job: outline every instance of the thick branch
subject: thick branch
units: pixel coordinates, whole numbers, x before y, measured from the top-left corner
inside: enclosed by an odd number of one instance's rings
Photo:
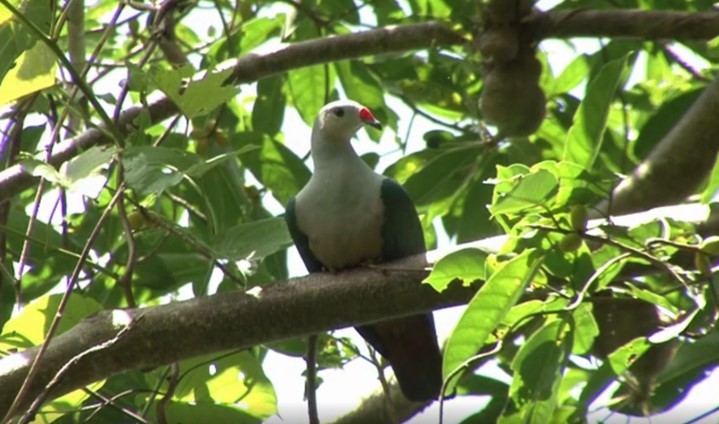
[[[309,66],[370,55],[421,49],[429,47],[459,44],[465,41],[459,34],[449,29],[443,23],[431,22],[426,23],[384,28],[357,33],[295,43],[273,52],[262,54],[250,54],[235,61],[231,66],[233,71],[230,83],[237,84],[252,82],[294,69]],[[56,167],[84,150],[95,145],[111,142],[109,138],[99,129],[91,129],[77,137],[67,140],[55,148],[50,163]],[[0,172],[0,203],[4,202],[34,183],[35,178],[24,172],[20,165],[16,165]],[[180,111],[168,98],[164,97],[150,104],[149,108],[150,122],[154,124],[166,119]],[[133,121],[146,109],[140,106],[127,109],[118,120],[118,127],[127,132],[133,127]]]
[[[716,77],[706,88],[681,119],[657,145],[643,162],[639,164],[629,177],[620,183],[613,192],[611,204],[605,201],[598,208],[601,213],[621,214],[634,212],[654,207],[681,202],[694,192],[712,169],[719,147],[719,81]]]
[[[599,10],[577,9],[578,10],[555,11],[530,15],[522,22],[532,27],[532,32],[538,40],[551,38],[595,37],[634,38],[650,40],[665,39],[690,40],[709,40],[719,35],[719,13],[711,12],[694,13],[690,12],[638,10]]]
[[[461,44],[466,41],[462,36],[438,21],[380,29],[296,43],[268,54],[251,54],[234,61],[231,82],[237,84],[251,82],[294,69],[341,60],[357,58],[370,55],[421,49],[434,46],[445,46]],[[580,10],[576,11],[554,11],[531,15],[524,22],[530,26],[537,39],[583,37],[632,37],[646,39],[666,38],[671,39],[700,39],[707,40],[719,35],[719,13],[689,13],[666,11],[601,11]],[[110,141],[101,130],[91,129],[79,136],[66,141],[56,148],[50,163],[57,167],[88,147]],[[19,165],[0,171],[0,204],[33,184],[35,178],[25,173]],[[149,106],[150,122],[155,124],[177,113],[178,109],[169,99],[163,97]],[[136,106],[125,111],[119,121],[119,128],[132,128],[134,119],[144,111],[144,107]]]
[[[83,352],[114,338],[124,329],[124,333],[106,348],[86,354],[71,367],[50,396],[56,397],[88,384],[125,371],[151,368],[196,356],[230,349],[247,348],[256,345],[419,312],[466,303],[475,291],[458,285],[440,295],[428,287],[417,284],[427,275],[423,270],[424,256],[420,255],[392,264],[392,269],[362,269],[339,274],[316,274],[279,283],[265,289],[258,295],[227,293],[160,306],[138,309],[103,311],[85,319],[68,331],[53,339],[41,363],[41,368],[22,407],[26,407],[47,385],[61,367]],[[24,378],[37,350],[33,348],[0,359],[0,410],[7,410]]]
[[[390,382],[388,388],[392,404],[388,405],[385,393],[381,387],[366,398],[361,403],[357,408],[336,419],[332,424],[362,424],[366,423],[381,424],[393,424],[406,421],[426,408],[431,402],[413,402],[406,399],[401,393],[399,386],[395,380]],[[387,409],[391,407],[391,411]]]
[[[76,359],[49,397],[54,397],[125,371],[151,368],[196,356],[231,349],[243,348],[281,340],[465,303],[474,294],[474,289],[454,285],[440,295],[419,283],[426,275],[425,266],[458,249],[471,247],[493,252],[500,250],[506,238],[498,236],[428,253],[408,258],[376,268],[356,270],[339,274],[317,274],[281,282],[262,290],[259,294],[227,293],[155,307],[103,311],[85,319],[71,329],[52,340],[41,362],[41,367],[23,407],[42,391],[64,365]],[[6,410],[23,382],[37,349],[33,348],[2,358],[0,365],[0,411]],[[635,225],[662,217],[705,219],[709,208],[701,205],[684,205],[674,208],[663,208],[645,213],[613,218],[618,225]],[[399,403],[397,413],[410,414],[422,405]],[[108,341],[106,349],[97,347]]]

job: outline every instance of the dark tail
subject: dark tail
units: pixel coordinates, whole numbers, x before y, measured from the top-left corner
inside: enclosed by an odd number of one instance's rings
[[[401,389],[406,398],[413,401],[426,401],[438,398],[441,390],[442,382],[442,359],[437,341],[433,318],[431,314],[408,317],[367,326],[357,327],[358,332],[383,356],[388,360],[393,369]]]

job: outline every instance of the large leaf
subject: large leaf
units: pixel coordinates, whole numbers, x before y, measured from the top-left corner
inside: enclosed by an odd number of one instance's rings
[[[195,77],[193,68],[188,66],[177,70],[155,69],[150,75],[155,84],[179,107],[184,115],[190,118],[207,114],[234,97],[239,93],[239,89],[225,84],[233,69],[228,69],[216,71],[208,71],[201,75]]]
[[[279,132],[283,123],[286,104],[286,99],[284,91],[283,93],[284,78],[278,77],[274,77],[259,81],[257,85],[257,98],[254,103],[252,114],[252,126],[254,131],[261,132],[270,135],[274,135]]]
[[[396,164],[395,172],[412,172],[404,185],[414,202],[420,207],[450,198],[465,184],[469,182],[468,175],[473,170],[471,165],[475,164],[482,147],[477,145],[461,145],[432,152],[428,152],[431,156],[417,172],[418,165],[424,161],[421,155],[410,157],[400,163]],[[403,171],[401,167],[409,167],[409,171]]]
[[[467,360],[478,353],[493,331],[519,299],[538,271],[543,259],[530,249],[520,255],[508,261],[490,277],[469,303],[460,320],[450,336],[445,349],[443,359],[443,373],[445,380],[453,373]],[[451,393],[457,382],[456,378],[447,382],[447,393]]]
[[[633,145],[634,155],[639,159],[644,159],[663,137],[673,128],[702,92],[702,89],[695,89],[683,93],[661,104],[654,114],[645,121],[634,144]]]
[[[597,157],[601,148],[610,108],[614,100],[616,91],[620,84],[626,77],[628,55],[623,58],[611,61],[602,67],[596,78],[590,82],[585,97],[575,115],[574,123],[567,136],[563,159],[583,166],[590,170]]]
[[[57,59],[54,53],[45,43],[36,43],[32,48],[23,52],[17,59],[15,66],[7,72],[0,85],[0,105],[4,105],[21,97],[44,89],[54,85],[57,68]],[[0,59],[4,52],[0,49]],[[0,37],[2,34],[2,26],[0,26]]]
[[[143,194],[160,193],[165,190],[180,183],[185,178],[192,178],[202,176],[214,168],[239,155],[255,150],[257,146],[245,146],[235,151],[221,154],[205,161],[201,159],[198,155],[181,150],[163,147],[140,146],[127,148],[122,156],[122,161],[125,171],[125,178],[129,186]]]
[[[503,194],[494,204],[490,206],[490,210],[493,215],[515,213],[533,208],[542,207],[547,207],[550,197],[556,193],[558,189],[558,182],[556,177],[548,171],[541,169],[536,172],[528,174],[517,180],[517,184],[509,191]]]
[[[455,280],[459,280],[466,284],[472,283],[474,281],[484,279],[486,275],[485,267],[484,266],[487,255],[483,250],[469,248],[454,252],[442,258],[434,265],[430,274],[423,282],[429,284],[436,290],[440,292],[447,288],[450,283]]]
[[[359,61],[343,61],[335,64],[338,76],[347,97],[356,101],[369,108],[379,120],[385,125],[389,124],[388,120],[389,116],[384,100],[384,93],[379,82],[368,70],[365,64]]]
[[[292,101],[297,111],[303,120],[307,125],[312,126],[317,115],[322,106],[330,99],[331,91],[334,87],[334,83],[336,78],[334,67],[327,65],[319,65],[315,66],[303,67],[288,72],[288,82]],[[314,25],[308,22],[302,22],[293,33],[297,39],[303,39],[319,37],[320,35]]]
[[[192,402],[200,405],[205,404],[218,404],[230,406],[243,411],[259,419],[265,419],[277,412],[275,391],[270,381],[265,375],[257,358],[249,350],[226,355],[209,355],[184,361],[180,365],[182,377],[175,391],[174,398],[179,401]]]
[[[201,159],[196,155],[175,149],[163,147],[140,146],[128,148],[123,154],[122,159],[126,181],[129,186],[140,193],[147,194],[159,193],[172,186],[179,184],[184,176],[183,172],[193,165],[200,163]]]
[[[213,249],[223,258],[234,260],[260,260],[273,253],[286,248],[292,244],[292,240],[287,229],[284,218],[277,217],[248,223],[231,228],[219,235],[213,243]]]
[[[58,310],[62,298],[60,294],[41,297],[23,308],[21,313],[7,322],[0,337],[0,352],[4,352],[38,345],[42,343]],[[55,334],[55,337],[78,323],[82,318],[102,310],[102,306],[92,299],[72,293],[64,310],[60,324]]]
[[[514,376],[510,390],[510,395],[519,409],[523,423],[549,423],[557,405],[557,400],[564,364],[572,348],[572,328],[565,320],[552,320],[530,336],[528,340],[521,346],[512,363]]]
[[[310,172],[301,160],[289,149],[280,143],[257,133],[242,133],[239,138],[240,142],[260,146],[260,149],[251,152],[243,158],[243,163],[253,174],[261,182],[268,188],[279,202],[284,204],[302,188],[310,178]]]

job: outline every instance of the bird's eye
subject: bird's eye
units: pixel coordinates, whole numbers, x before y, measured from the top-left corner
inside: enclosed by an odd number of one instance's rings
[[[338,117],[342,117],[344,114],[344,109],[340,108],[337,108],[333,110],[333,113]]]

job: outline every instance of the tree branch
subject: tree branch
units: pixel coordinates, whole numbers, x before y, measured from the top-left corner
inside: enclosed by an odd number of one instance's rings
[[[468,40],[439,21],[379,29],[295,43],[271,53],[246,55],[231,64],[233,71],[229,83],[236,84],[251,82],[294,69],[324,63],[373,55],[461,44]],[[549,38],[595,37],[632,37],[646,39],[666,38],[707,40],[719,35],[719,13],[688,13],[668,11],[602,11],[580,10],[576,11],[553,11],[531,15],[522,22],[528,26],[538,40]],[[111,141],[101,130],[92,129],[60,144],[49,162],[54,166],[58,166],[87,148]],[[0,172],[0,204],[34,184],[35,177],[25,173],[19,164]],[[164,97],[149,104],[150,123],[155,124],[179,112],[177,108],[168,98]],[[146,110],[143,106],[136,106],[126,110],[118,121],[118,126],[126,132],[133,127],[133,120]]]
[[[577,9],[533,14],[525,18],[522,23],[528,25],[532,34],[539,40],[550,38],[596,37],[633,38],[649,40],[666,39],[689,40],[709,40],[719,35],[719,13],[713,12],[701,12],[693,13],[689,12],[640,10],[599,10]]]
[[[659,206],[681,202],[691,195],[712,169],[719,150],[719,87],[719,76],[709,84],[680,120],[663,139],[659,142],[646,159],[635,168],[630,177],[622,181],[615,189],[612,195],[612,202],[604,201],[598,205],[597,209],[600,214],[618,214],[629,213]]]
[[[196,356],[232,349],[238,349],[355,325],[359,325],[466,303],[476,290],[456,284],[441,294],[418,283],[427,275],[426,266],[459,249],[471,247],[497,252],[507,237],[498,236],[440,250],[436,250],[372,268],[364,268],[337,274],[314,274],[277,283],[260,291],[226,293],[154,307],[103,311],[86,318],[74,327],[52,339],[40,363],[39,369],[20,409],[26,409],[62,369],[63,375],[46,395],[50,399],[119,373],[131,370],[152,368]],[[39,348],[35,347],[0,359],[0,412],[7,409],[25,378]],[[706,219],[708,207],[700,205],[682,205],[612,219],[620,225],[637,225],[660,217]],[[410,413],[423,405],[397,403],[397,413]]]
[[[324,63],[361,57],[374,54],[380,54],[427,48],[431,46],[442,46],[459,44],[465,41],[463,37],[438,21],[397,27],[390,27],[357,33],[295,43],[273,52],[261,54],[249,54],[229,64],[233,71],[228,84],[239,84],[252,82],[294,69]],[[56,167],[92,146],[110,142],[110,139],[100,127],[89,130],[78,136],[59,144],[49,162]],[[133,121],[143,113],[149,112],[150,123],[155,124],[176,114],[179,110],[168,97],[163,97],[150,104],[147,110],[141,106],[132,107],[123,112],[118,120],[118,126],[126,135],[134,126]],[[21,165],[16,165],[0,172],[0,204],[34,184],[35,178],[24,171]]]
[[[389,385],[389,395],[391,399],[391,403],[389,406],[386,400],[387,395],[382,388],[379,388],[368,397],[363,399],[357,408],[336,419],[332,424],[361,424],[365,423],[384,424],[395,424],[396,420],[403,423],[413,416],[425,409],[432,402],[414,402],[406,399],[402,394],[396,379],[393,379]],[[390,412],[388,408],[392,409]]]
[[[237,349],[330,330],[466,303],[475,290],[457,285],[439,295],[429,287],[417,284],[426,276],[424,254],[391,263],[392,270],[379,268],[354,270],[339,274],[315,274],[278,283],[253,295],[241,292],[227,293],[154,307],[135,309],[103,311],[86,318],[74,327],[51,341],[21,408],[25,409],[68,361],[75,361],[49,394],[49,398],[54,398],[91,383],[125,371],[152,368],[195,356],[230,349]],[[0,410],[7,410],[24,379],[38,348],[32,348],[0,359]],[[100,350],[93,348],[114,338],[115,342]],[[124,330],[122,337],[116,336]]]

